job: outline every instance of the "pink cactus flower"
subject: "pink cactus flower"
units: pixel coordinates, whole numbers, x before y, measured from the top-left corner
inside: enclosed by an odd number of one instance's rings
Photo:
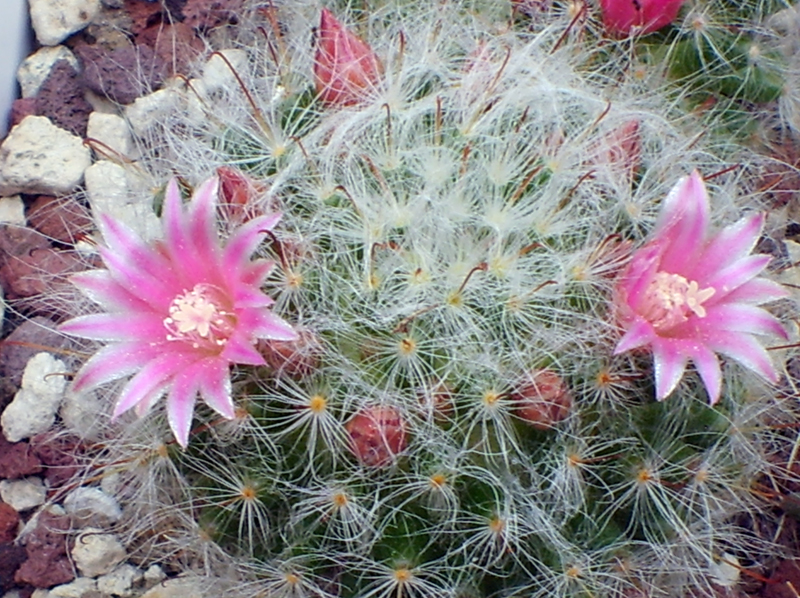
[[[779,284],[756,276],[770,263],[770,255],[749,255],[758,239],[764,223],[764,214],[748,216],[713,235],[709,235],[709,204],[705,185],[696,171],[676,185],[665,199],[659,219],[649,240],[634,254],[617,287],[615,299],[617,318],[626,331],[613,352],[617,354],[644,347],[650,347],[654,358],[657,400],[663,400],[676,388],[690,358],[701,377],[712,405],[719,401],[721,389],[721,367],[716,353],[732,358],[774,384],[779,376],[766,351],[754,336],[772,334],[786,338],[786,333],[778,320],[757,305],[788,296],[786,290]]]
[[[380,61],[369,46],[341,24],[328,9],[323,9],[317,39],[317,48],[314,60],[314,75],[317,92],[321,101],[326,104],[338,106],[352,106],[363,102],[368,98],[371,89],[375,88],[381,79],[382,69]]]
[[[647,34],[662,28],[671,23],[676,19],[678,12],[685,0],[600,0],[604,25],[607,31],[613,35],[620,36],[626,36],[635,31],[641,34]]]
[[[149,246],[123,224],[107,216],[100,216],[101,231],[107,245],[98,249],[107,269],[82,272],[71,277],[71,281],[108,312],[77,317],[61,325],[62,332],[109,343],[83,365],[72,383],[77,392],[135,373],[122,390],[113,413],[114,419],[133,407],[140,417],[147,412],[166,391],[168,421],[177,441],[186,448],[197,394],[220,415],[231,420],[234,416],[229,370],[231,364],[263,365],[265,360],[253,346],[258,339],[294,340],[298,337],[291,326],[268,310],[274,301],[260,290],[274,263],[250,258],[263,235],[280,221],[280,213],[256,217],[237,229],[222,248],[214,223],[219,179],[211,179],[198,188],[187,208],[183,208],[177,183],[173,179],[167,187],[163,215],[163,240]]]

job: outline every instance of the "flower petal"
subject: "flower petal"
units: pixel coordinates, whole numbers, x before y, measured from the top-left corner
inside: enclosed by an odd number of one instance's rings
[[[108,270],[89,270],[71,275],[69,280],[93,301],[110,311],[145,311],[149,309],[148,304],[115,281]]]
[[[107,382],[124,377],[134,372],[156,357],[163,349],[156,345],[137,343],[122,343],[105,346],[101,349],[88,360],[79,371],[73,381],[73,389],[78,392],[89,390]]]
[[[632,324],[620,340],[616,346],[613,354],[616,355],[644,346],[649,344],[656,338],[656,334],[651,324],[638,315]]]
[[[780,283],[770,280],[762,278],[755,278],[743,284],[736,289],[730,292],[725,298],[726,302],[732,302],[752,304],[757,305],[785,298],[790,295],[789,291]]]
[[[745,304],[723,304],[710,307],[705,318],[692,318],[693,326],[702,338],[712,338],[719,331],[724,330],[752,334],[765,335],[772,334],[784,338],[788,338],[786,331],[778,320],[762,308]]]
[[[665,199],[660,217],[653,234],[653,239],[668,240],[661,259],[661,270],[672,273],[682,274],[687,263],[692,263],[696,260],[705,244],[709,222],[709,203],[705,185],[696,169],[691,175],[680,180]]]
[[[176,295],[181,292],[176,279],[169,269],[165,271],[159,270],[144,271],[132,265],[121,256],[102,246],[99,250],[103,259],[106,264],[113,279],[126,290],[141,297],[144,301],[154,309],[166,313],[170,304]],[[161,273],[160,279],[150,273]]]
[[[236,416],[232,396],[229,368],[227,363],[220,359],[209,359],[204,361],[199,377],[200,391],[205,402],[220,415],[228,419],[232,419]]]
[[[709,396],[710,405],[715,405],[720,399],[722,379],[720,362],[716,355],[704,345],[698,344],[692,349],[691,358],[703,382]]]
[[[270,311],[265,309],[249,309],[243,311],[240,316],[239,323],[242,328],[248,330],[254,337],[272,340],[294,341],[298,339],[298,335],[292,326]]]
[[[263,365],[266,363],[263,357],[254,347],[252,342],[237,331],[228,340],[220,356],[221,358],[226,360],[231,363],[251,365]]]
[[[275,213],[253,219],[238,229],[228,241],[223,251],[222,266],[224,272],[239,272],[249,259],[266,233],[274,227],[283,215],[279,213]]]
[[[688,356],[681,342],[668,339],[660,339],[653,343],[653,353],[656,383],[656,399],[662,401],[674,391],[683,375],[687,362]]]
[[[197,359],[195,355],[170,353],[163,354],[147,363],[127,384],[121,393],[111,418],[116,418],[138,403],[148,398],[152,393],[161,391],[168,386],[174,376],[187,367]]]
[[[711,286],[717,291],[705,304],[708,308],[726,298],[729,293],[756,277],[767,265],[771,260],[771,256],[765,255],[752,255],[741,259],[718,271],[702,284],[703,288]]]
[[[154,342],[166,340],[166,330],[162,320],[156,314],[152,313],[109,313],[80,316],[67,321],[58,328],[64,333],[89,339],[104,341],[132,341],[136,340]]]
[[[166,406],[168,421],[171,429],[178,443],[185,449],[188,444],[188,438],[192,422],[194,407],[199,387],[198,377],[201,372],[197,363],[176,374],[173,379]]]
[[[766,350],[750,335],[738,332],[720,331],[712,338],[708,340],[707,345],[712,350],[727,356],[760,375],[767,380],[773,383],[777,383],[779,376]]]
[[[708,243],[703,251],[702,256],[691,271],[686,274],[687,278],[700,281],[706,281],[727,264],[733,263],[749,255],[755,246],[763,228],[765,218],[764,214],[753,214],[723,229]]]

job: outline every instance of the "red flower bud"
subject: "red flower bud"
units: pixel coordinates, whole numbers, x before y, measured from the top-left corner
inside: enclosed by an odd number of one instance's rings
[[[317,46],[314,62],[314,75],[317,93],[323,103],[339,106],[349,106],[363,102],[369,95],[370,89],[378,85],[382,72],[381,63],[370,47],[342,25],[328,9],[323,9],[318,33]]]
[[[345,426],[351,440],[351,450],[362,464],[372,467],[382,467],[390,464],[395,457],[406,448],[406,427],[405,422],[400,413],[395,408],[387,406],[367,406],[350,419]]]
[[[535,428],[544,430],[552,428],[556,424],[569,416],[573,403],[571,394],[567,386],[560,376],[548,368],[529,372],[511,393],[511,398],[516,403],[515,412],[518,417]]]
[[[257,349],[264,358],[268,366],[272,368],[278,375],[285,375],[295,379],[300,379],[313,373],[319,366],[320,357],[322,353],[322,345],[319,338],[309,330],[297,327],[298,339],[290,341],[262,339],[257,342]]]
[[[633,33],[635,28],[637,33],[646,34],[662,28],[674,21],[680,8],[685,0],[600,0],[604,24],[608,32],[613,35],[623,37]]]
[[[261,215],[255,205],[257,198],[265,192],[265,187],[236,168],[225,166],[221,166],[216,169],[219,180],[219,195],[220,207],[231,220],[238,223],[242,223],[256,216]]]

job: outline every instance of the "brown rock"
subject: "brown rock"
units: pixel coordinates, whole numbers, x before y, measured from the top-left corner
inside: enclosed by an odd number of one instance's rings
[[[46,294],[51,295],[61,286],[69,284],[67,279],[70,274],[87,269],[86,264],[79,255],[71,251],[62,251],[50,248],[42,248],[31,251],[28,255],[15,257],[7,260],[0,270],[0,282],[6,292],[6,298],[10,300],[25,298]]]
[[[78,136],[85,137],[89,115],[92,111],[92,107],[86,99],[83,85],[76,71],[68,61],[60,60],[53,67],[47,78],[43,83],[36,97],[36,107],[38,115],[47,116],[56,125]]]
[[[4,593],[15,587],[15,574],[22,563],[26,560],[27,556],[25,549],[21,546],[17,546],[10,544],[0,544],[0,592]]]
[[[38,115],[37,101],[35,97],[31,97],[27,98],[17,98],[12,104],[10,115],[10,126],[13,127],[20,123],[25,117],[33,115]]]
[[[25,540],[25,549],[27,558],[17,570],[14,578],[17,583],[27,583],[37,588],[46,588],[70,582],[75,578],[72,566],[68,557],[68,537],[66,533],[70,528],[69,516],[57,516],[44,511],[40,516],[37,526]]]
[[[79,438],[72,436],[55,436],[45,433],[35,437],[31,440],[32,450],[41,461],[44,466],[44,475],[48,482],[51,489],[58,488],[70,480],[74,478],[79,469],[78,455],[82,447]]]
[[[16,510],[6,503],[0,502],[0,545],[7,544],[13,542],[17,535],[20,521],[20,517]]]
[[[138,42],[152,48],[163,63],[170,66],[169,74],[172,75],[177,73],[188,74],[192,63],[201,55],[205,48],[204,44],[196,35],[194,29],[183,23],[178,22],[171,24],[159,24],[153,25],[142,31],[137,38]]]
[[[169,72],[169,66],[147,45],[131,45],[110,50],[93,45],[81,44],[74,49],[83,66],[83,82],[92,91],[121,104],[128,104],[157,88]]]
[[[39,458],[31,448],[28,442],[24,441],[13,443],[8,442],[0,433],[0,479],[17,479],[42,472],[42,464]],[[0,525],[0,542],[2,537],[2,530]]]
[[[5,339],[0,344],[0,377],[16,389],[20,386],[23,371],[29,359],[37,353],[51,349],[57,350],[68,346],[70,342],[66,337],[55,330],[56,324],[47,318],[37,316],[25,321]],[[0,231],[0,239],[3,235]]]
[[[27,255],[32,251],[36,249],[50,247],[50,242],[45,236],[30,228],[12,225],[0,224],[0,267],[11,257]]]
[[[184,17],[184,23],[199,30],[204,30],[227,24],[236,24],[243,5],[243,0],[187,0],[182,10]]]
[[[37,198],[28,210],[27,215],[28,221],[33,228],[45,235],[62,243],[73,244],[83,235],[91,231],[93,227],[91,218],[87,209],[72,197],[58,198],[52,196],[42,195]]]

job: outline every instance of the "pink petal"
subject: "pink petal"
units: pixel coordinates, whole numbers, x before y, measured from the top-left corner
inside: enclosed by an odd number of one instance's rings
[[[269,260],[260,259],[247,263],[242,269],[240,275],[240,282],[244,284],[260,287],[263,282],[274,268],[275,263]]]
[[[782,284],[762,278],[754,278],[729,293],[725,298],[726,302],[746,303],[757,305],[785,298],[791,294],[788,291]]]
[[[755,214],[750,217],[746,217],[734,224],[723,229],[708,243],[695,267],[687,271],[686,278],[696,280],[707,280],[727,264],[731,264],[749,255],[756,243],[762,231],[764,222],[764,214]]]
[[[685,370],[688,356],[681,342],[677,342],[667,339],[659,339],[652,344],[654,361],[656,384],[656,400],[663,400],[674,391],[681,379]]]
[[[151,312],[149,313],[105,313],[77,317],[66,322],[58,328],[65,333],[89,339],[104,341],[125,341],[142,340],[157,342],[166,340],[167,331],[164,326],[162,318]]]
[[[622,282],[620,288],[623,299],[634,312],[639,306],[653,278],[660,267],[660,261],[663,250],[662,244],[652,242],[647,244],[635,253],[630,264],[622,278]]]
[[[148,363],[129,381],[121,393],[113,413],[112,417],[116,418],[141,401],[143,401],[154,392],[158,392],[167,387],[173,377],[196,360],[196,356],[185,354],[169,352],[161,355]]]
[[[723,304],[710,307],[705,318],[692,318],[693,325],[703,334],[704,338],[713,338],[717,331],[725,330],[750,334],[766,335],[771,334],[784,338],[788,338],[786,331],[776,318],[761,308],[745,304]]]
[[[201,184],[199,188],[195,190],[188,208],[187,220],[189,236],[195,256],[209,264],[217,264],[219,260],[219,241],[217,235],[215,223],[215,211],[219,180],[216,176]]]
[[[226,362],[219,359],[208,359],[203,362],[204,366],[199,374],[200,392],[205,402],[220,415],[228,419],[232,419],[236,416],[232,396],[229,368]]]
[[[668,243],[662,255],[660,270],[680,274],[686,269],[686,265],[697,259],[705,243],[709,222],[709,203],[705,186],[698,172],[694,171],[690,176],[682,179],[671,191],[665,200],[660,217],[653,235],[654,239],[667,240]]]
[[[704,345],[696,345],[692,351],[691,358],[706,388],[709,398],[710,405],[713,405],[717,403],[720,397],[722,380],[720,363],[716,355]]]
[[[166,409],[170,427],[178,443],[184,448],[188,445],[188,441],[199,384],[198,377],[202,371],[195,364],[176,375],[173,380],[167,399]]]
[[[728,302],[726,295],[756,277],[767,265],[771,261],[771,257],[767,255],[751,255],[737,261],[717,272],[705,281],[699,281],[702,289],[711,286],[717,290],[705,305],[709,307],[720,302],[724,299]]]
[[[246,338],[239,332],[237,332],[229,338],[220,356],[223,359],[231,363],[251,365],[263,365],[266,363],[263,357],[254,347],[252,341]]]
[[[651,324],[637,315],[636,318],[618,343],[613,354],[616,355],[650,344],[657,336]]]
[[[744,333],[724,331],[720,331],[707,341],[707,345],[711,350],[729,357],[773,383],[778,382],[779,376],[766,351],[752,336]]]
[[[131,229],[122,223],[104,214],[99,219],[104,240],[108,250],[131,267],[144,272],[163,272],[171,270],[171,265],[165,257],[154,250],[148,245]],[[105,262],[105,254],[101,252],[102,256]]]
[[[113,278],[119,285],[129,292],[138,296],[155,310],[166,313],[174,297],[184,289],[175,287],[174,275],[171,270],[164,271],[154,270],[147,272],[133,266],[120,256],[108,249],[101,247],[99,251]]]
[[[80,369],[73,382],[73,387],[75,391],[89,390],[107,382],[121,378],[135,372],[157,356],[162,351],[161,347],[148,344],[136,343],[124,343],[105,346],[94,354]]]
[[[249,309],[241,312],[239,319],[240,330],[245,330],[254,337],[273,340],[293,341],[298,339],[298,335],[291,325],[267,309]]]
[[[145,311],[149,309],[147,303],[117,283],[113,278],[108,270],[91,270],[74,274],[69,278],[70,282],[96,303],[110,311],[114,310],[129,311]]]
[[[213,218],[213,195],[209,196],[208,182],[195,193],[188,208],[183,207],[177,182],[173,178],[168,184],[166,193],[163,217],[166,247],[172,262],[179,266],[176,273],[182,287],[187,290],[202,282],[219,285],[217,266],[218,258],[216,254],[218,244]]]
[[[258,246],[266,232],[272,229],[282,217],[279,212],[254,219],[239,228],[228,241],[224,249],[222,263],[225,272],[239,272],[244,264],[246,264],[252,254]]]

